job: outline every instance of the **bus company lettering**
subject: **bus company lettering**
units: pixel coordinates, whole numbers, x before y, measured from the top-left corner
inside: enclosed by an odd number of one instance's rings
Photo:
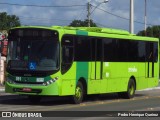
[[[108,67],[109,67],[109,62],[105,62],[105,66]]]
[[[136,67],[135,66],[133,67],[128,68],[128,72],[137,72],[138,71]]]

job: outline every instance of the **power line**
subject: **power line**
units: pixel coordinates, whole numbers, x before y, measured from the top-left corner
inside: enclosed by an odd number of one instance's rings
[[[113,16],[118,17],[125,20],[129,20],[131,19],[127,18],[114,14],[103,9],[97,7],[97,10],[98,9],[104,12]],[[136,23],[142,24],[146,24],[144,22],[137,21],[133,21]],[[153,26],[153,24],[149,24],[149,23],[146,25],[150,25]],[[96,7],[96,6],[91,5],[94,7]]]
[[[28,5],[20,4],[6,3],[0,3],[1,4],[6,5],[17,6],[21,6],[34,7],[49,7],[47,8],[54,7],[78,7],[87,6],[85,5],[70,5],[66,6],[68,5],[60,6],[51,6],[37,5]]]
[[[16,6],[20,6],[35,7],[45,7],[49,8],[54,7],[62,7],[60,8],[65,7],[83,7],[87,5],[70,5],[66,6],[68,5],[64,6],[66,5],[62,6],[51,6],[37,5],[28,5],[20,4],[6,3],[0,3],[0,4],[7,5]],[[100,8],[93,5],[91,6],[95,7],[100,10],[106,13],[119,18],[126,20],[131,20],[128,18],[126,18],[112,13]],[[133,21],[136,23],[143,24],[145,24],[144,22],[137,21]],[[54,19],[45,19],[48,20],[56,20]],[[65,21],[73,21],[71,20],[62,20]],[[153,24],[147,24],[148,25],[154,26],[153,25]],[[37,18],[30,18],[32,19],[36,19]],[[43,18],[39,18],[37,19],[42,19]],[[27,18],[23,18],[21,19],[25,19]],[[30,19],[29,17],[28,19]]]
[[[76,20],[77,19],[81,19],[83,14],[85,13],[83,12],[87,13],[85,12],[86,10],[85,11],[86,6],[85,6],[84,10],[83,8],[80,14],[77,14]]]

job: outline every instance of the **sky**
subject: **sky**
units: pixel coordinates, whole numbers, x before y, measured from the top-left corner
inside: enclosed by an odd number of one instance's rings
[[[15,15],[19,17],[22,25],[29,25],[52,26],[56,25],[65,26],[69,25],[73,20],[77,19],[79,20],[83,20],[87,18],[87,3],[88,1],[92,4],[91,11],[93,11],[91,15],[91,18],[98,26],[103,27],[107,27],[117,29],[121,29],[129,31],[129,27],[130,5],[130,0],[110,0],[106,3],[101,3],[105,0],[4,0],[0,0],[0,12],[6,12],[10,15]],[[144,22],[145,4],[144,0],[134,0],[134,34],[137,34],[139,31],[144,30]],[[160,1],[158,0],[146,0],[147,1],[147,26],[158,25],[160,25]],[[1,4],[3,3],[17,4],[26,5],[36,5],[34,6],[21,6],[13,5]],[[99,5],[95,10],[93,9],[98,5]],[[53,7],[55,6],[64,6],[62,7]],[[74,6],[72,7],[63,7],[65,6]],[[45,6],[53,6],[51,7],[43,7]],[[34,7],[36,6],[42,6],[40,7]],[[76,6],[79,5],[81,6]]]

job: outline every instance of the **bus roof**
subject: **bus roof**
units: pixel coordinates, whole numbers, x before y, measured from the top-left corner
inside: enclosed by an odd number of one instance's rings
[[[134,34],[132,34],[125,30],[117,29],[108,28],[94,27],[78,27],[62,26],[53,26],[49,27],[41,26],[23,26],[19,27],[14,27],[17,28],[38,28],[45,29],[49,29],[53,30],[51,29],[58,30],[66,30],[67,33],[67,30],[78,31],[78,30],[81,31],[92,33],[99,33],[106,34],[114,36],[117,35],[117,37],[120,36],[118,37],[122,36],[125,37],[123,36],[127,36],[137,39],[135,38],[139,39],[137,38],[154,40],[158,41],[158,38],[151,37],[141,36],[137,36]]]
[[[78,30],[91,33],[90,35],[93,34],[91,35],[95,35],[95,33],[101,33],[106,36],[105,34],[107,34],[108,38],[110,36],[111,38],[111,35],[113,39],[113,37],[118,38],[126,38],[127,35],[127,38],[132,39],[146,40],[148,41],[152,40],[150,41],[154,40],[152,41],[159,41],[159,39],[154,37],[142,36],[137,36],[136,34],[132,34],[129,32],[125,30],[117,29],[108,28],[92,27],[75,27],[63,26],[65,27],[61,26],[52,26],[52,28],[57,29],[72,30]]]
[[[131,35],[128,31],[124,30],[116,29],[108,28],[94,27],[77,27],[63,26],[53,26],[49,27],[37,26],[19,26],[21,27],[16,27],[12,29],[19,28],[35,28],[50,29],[57,29],[72,30],[80,30],[88,32],[92,32],[103,33],[113,34],[126,35]],[[132,35],[134,35],[133,33]]]
[[[107,28],[93,27],[75,27],[63,26],[65,27],[57,26],[53,26],[51,27],[58,29],[56,28],[60,29],[73,30],[81,30],[89,32],[94,32],[103,33],[116,34],[125,35],[129,35],[130,33],[128,31],[124,30],[117,29]]]

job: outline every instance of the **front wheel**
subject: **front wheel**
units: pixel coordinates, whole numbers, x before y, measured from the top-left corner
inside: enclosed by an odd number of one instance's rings
[[[75,95],[72,96],[72,100],[74,104],[80,104],[82,102],[84,95],[84,91],[83,86],[81,82],[78,82],[78,83],[75,90]]]

